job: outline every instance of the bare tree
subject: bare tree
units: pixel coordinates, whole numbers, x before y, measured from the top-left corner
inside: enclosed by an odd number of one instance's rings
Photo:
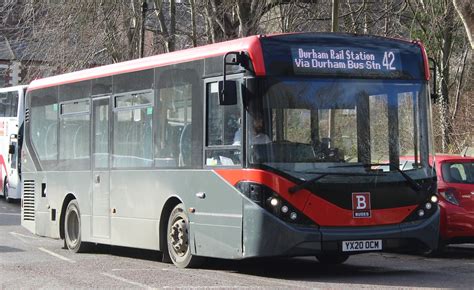
[[[474,49],[474,5],[472,1],[468,0],[453,0],[453,2],[454,6],[462,21],[466,31],[467,36],[470,42],[471,49]]]

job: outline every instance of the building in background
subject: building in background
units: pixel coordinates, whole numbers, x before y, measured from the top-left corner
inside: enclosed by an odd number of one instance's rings
[[[2,35],[0,38],[0,87],[5,87],[14,86],[20,84],[22,77],[22,66],[21,59],[23,59],[23,52],[25,46],[17,41],[9,41],[7,37]]]

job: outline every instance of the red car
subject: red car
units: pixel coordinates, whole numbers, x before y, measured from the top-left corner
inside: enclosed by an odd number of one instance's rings
[[[440,241],[439,250],[442,250],[444,245],[452,243],[470,243],[474,242],[474,157],[464,157],[457,155],[436,155],[435,163],[438,181],[439,203],[441,211],[440,222]]]

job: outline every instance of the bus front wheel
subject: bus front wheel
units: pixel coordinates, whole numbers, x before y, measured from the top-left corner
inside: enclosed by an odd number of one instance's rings
[[[84,252],[90,250],[91,244],[82,241],[81,236],[81,221],[79,207],[77,200],[73,199],[69,203],[66,210],[64,226],[65,240],[66,247],[70,250],[77,253]]]
[[[9,198],[8,187],[8,183],[6,179],[5,179],[3,187],[3,194],[5,199],[7,203],[11,203],[11,198]]]
[[[168,222],[167,231],[167,246],[169,255],[172,261],[177,267],[182,268],[195,267],[202,263],[202,257],[193,256],[191,252],[189,230],[189,219],[182,204],[177,204],[171,212]]]
[[[318,254],[320,255],[316,255],[317,260],[322,264],[331,265],[341,264],[345,262],[349,257],[348,255],[342,254]]]

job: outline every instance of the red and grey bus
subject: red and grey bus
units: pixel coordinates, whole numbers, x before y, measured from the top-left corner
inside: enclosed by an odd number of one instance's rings
[[[64,239],[66,247],[75,252],[90,250],[93,244],[105,244],[162,251],[164,260],[181,267],[195,266],[206,257],[233,259],[276,256],[315,256],[323,263],[343,263],[349,255],[374,251],[400,250],[415,247],[428,249],[437,248],[439,216],[436,194],[436,176],[427,156],[432,153],[428,64],[425,51],[420,43],[378,37],[337,34],[303,33],[249,37],[36,80],[28,86],[25,116],[25,141],[22,150],[23,197],[33,201],[22,206],[22,224],[37,235]],[[406,171],[399,168],[400,156],[414,155],[413,167]]]

